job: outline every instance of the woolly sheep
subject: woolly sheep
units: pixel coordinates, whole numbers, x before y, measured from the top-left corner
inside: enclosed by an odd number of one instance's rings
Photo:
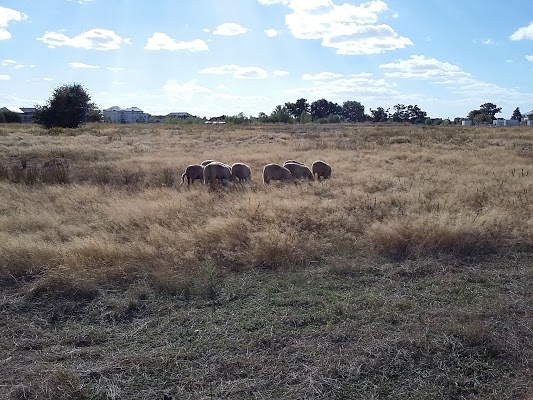
[[[209,164],[217,161],[214,160],[205,160],[201,162],[201,165],[204,167]]]
[[[320,160],[316,160],[312,165],[312,172],[314,177],[315,173],[317,175],[317,179],[320,180],[320,177],[327,179],[331,177],[331,166],[325,162]]]
[[[243,163],[234,163],[231,167],[231,171],[234,178],[239,180],[237,181],[242,182],[247,182],[251,181],[251,168],[247,165]]]
[[[196,164],[191,164],[186,167],[185,171],[182,175],[181,185],[182,184],[184,183],[185,176],[187,179],[187,184],[189,185],[198,179],[198,180],[202,181],[203,179],[203,172],[204,168],[202,165]]]
[[[216,162],[212,162],[205,166],[203,172],[204,184],[210,184],[208,183],[214,184],[218,180],[223,181],[221,180],[232,181],[233,178],[230,167],[225,164]]]
[[[303,179],[301,178],[308,179],[314,181],[314,176],[310,169],[306,166],[301,164],[295,163],[285,163],[284,166],[286,168],[290,171],[292,176],[296,179]]]
[[[304,163],[294,160],[288,160],[282,165],[285,166],[285,164],[292,163],[301,165],[305,165]]]
[[[271,163],[266,165],[263,169],[263,182],[267,185],[271,180],[286,181],[292,181],[293,177],[290,171],[286,168],[280,165]]]

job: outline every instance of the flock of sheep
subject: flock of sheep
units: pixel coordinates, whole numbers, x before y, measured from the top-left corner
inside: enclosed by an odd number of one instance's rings
[[[204,184],[213,184],[218,181],[222,183],[236,180],[241,183],[246,182],[250,182],[252,173],[250,167],[243,163],[235,163],[231,166],[224,163],[212,160],[206,160],[199,164],[192,164],[187,166],[182,176],[181,184],[183,184],[186,177],[188,186],[196,180],[203,181]],[[292,181],[296,179],[305,179],[314,180],[316,174],[318,181],[321,178],[327,179],[331,177],[331,166],[324,161],[318,160],[313,163],[311,169],[303,163],[293,160],[288,160],[282,165],[271,163],[264,166],[263,171],[263,182],[266,184],[273,180],[282,181]]]

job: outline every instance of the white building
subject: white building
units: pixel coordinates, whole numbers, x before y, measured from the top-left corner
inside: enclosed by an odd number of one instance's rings
[[[519,126],[519,122],[518,120],[508,119],[495,119],[497,120],[493,120],[493,125],[496,126]]]
[[[472,121],[470,120],[463,120],[462,122],[462,126],[472,126]]]
[[[140,108],[134,107],[123,109],[117,106],[113,106],[103,111],[104,116],[104,120],[113,123],[147,123],[150,116],[150,114],[143,112]]]

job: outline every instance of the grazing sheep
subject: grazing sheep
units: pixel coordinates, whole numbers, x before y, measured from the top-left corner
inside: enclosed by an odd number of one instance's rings
[[[315,173],[317,175],[317,179],[320,180],[320,177],[327,179],[331,177],[331,166],[325,162],[320,160],[316,160],[312,165],[312,172],[314,177]]]
[[[203,172],[204,184],[210,184],[208,183],[214,184],[217,180],[224,181],[222,180],[229,181],[233,181],[233,176],[230,167],[225,164],[216,162],[212,162],[205,166]]]
[[[214,162],[218,162],[214,160],[205,160],[201,162],[201,165],[204,167],[209,164]]]
[[[304,163],[294,160],[288,160],[282,165],[285,166],[285,164],[292,163],[301,165],[305,165]]]
[[[271,180],[286,181],[291,181],[294,179],[290,171],[286,168],[280,165],[271,163],[266,165],[263,169],[263,182],[267,185]]]
[[[251,181],[251,168],[247,165],[243,163],[234,163],[231,167],[231,171],[234,178],[238,179],[239,183]]]
[[[314,181],[314,176],[310,169],[306,166],[301,164],[295,163],[285,163],[284,166],[286,168],[290,171],[292,176],[296,179],[308,179]]]
[[[187,179],[187,184],[189,185],[198,179],[198,180],[202,181],[203,179],[203,172],[204,168],[202,165],[196,164],[191,164],[186,167],[185,171],[182,175],[182,180],[180,185],[184,183],[185,176]]]

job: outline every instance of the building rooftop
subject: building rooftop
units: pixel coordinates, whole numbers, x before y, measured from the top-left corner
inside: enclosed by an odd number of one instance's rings
[[[0,112],[3,111],[8,111],[13,112],[18,114],[22,114],[24,113],[20,108],[14,107],[2,107],[1,109],[0,107]]]

